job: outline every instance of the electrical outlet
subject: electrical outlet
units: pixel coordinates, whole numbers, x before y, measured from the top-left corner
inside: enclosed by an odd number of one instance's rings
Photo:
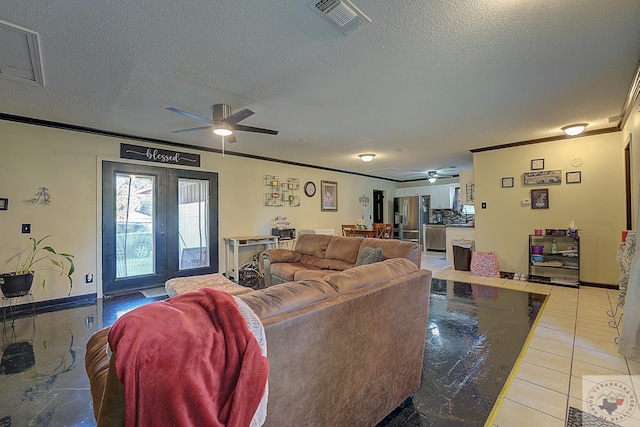
[[[93,277],[94,279],[93,273],[87,273],[85,277],[85,282],[86,284],[93,283]]]
[[[21,229],[23,234],[27,234],[31,233],[31,224],[22,224],[22,228]]]

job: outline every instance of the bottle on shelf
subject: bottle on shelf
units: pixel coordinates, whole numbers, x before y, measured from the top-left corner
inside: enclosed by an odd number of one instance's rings
[[[557,254],[558,252],[558,246],[555,239],[553,239],[551,245],[551,253],[553,254]]]

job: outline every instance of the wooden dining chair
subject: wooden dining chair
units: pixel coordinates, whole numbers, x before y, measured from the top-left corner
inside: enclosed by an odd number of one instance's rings
[[[346,237],[355,237],[355,233],[356,225],[354,224],[342,224],[342,235]]]
[[[392,224],[380,223],[373,223],[372,226],[374,230],[374,237],[381,239],[389,239],[393,237],[393,228]]]

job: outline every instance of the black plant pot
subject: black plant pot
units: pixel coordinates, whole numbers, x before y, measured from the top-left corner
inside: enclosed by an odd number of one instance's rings
[[[9,298],[23,296],[29,293],[33,282],[33,273],[17,275],[12,273],[0,274],[1,283],[0,288],[5,297]]]

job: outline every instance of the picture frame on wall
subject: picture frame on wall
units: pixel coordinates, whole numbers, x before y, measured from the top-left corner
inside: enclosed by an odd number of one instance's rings
[[[566,172],[566,183],[569,184],[574,184],[581,183],[581,172],[579,171],[573,171],[569,172]]]
[[[549,196],[548,189],[531,189],[531,209],[549,209]]]
[[[321,180],[321,211],[338,212],[338,183],[333,181],[327,181]]]
[[[562,183],[562,170],[546,170],[542,171],[525,172],[523,175],[523,185],[551,185],[558,184],[558,185]]]
[[[531,170],[543,170],[544,168],[544,159],[535,159],[531,160]]]
[[[501,181],[501,184],[502,188],[510,188],[514,187],[514,177],[503,177]]]

